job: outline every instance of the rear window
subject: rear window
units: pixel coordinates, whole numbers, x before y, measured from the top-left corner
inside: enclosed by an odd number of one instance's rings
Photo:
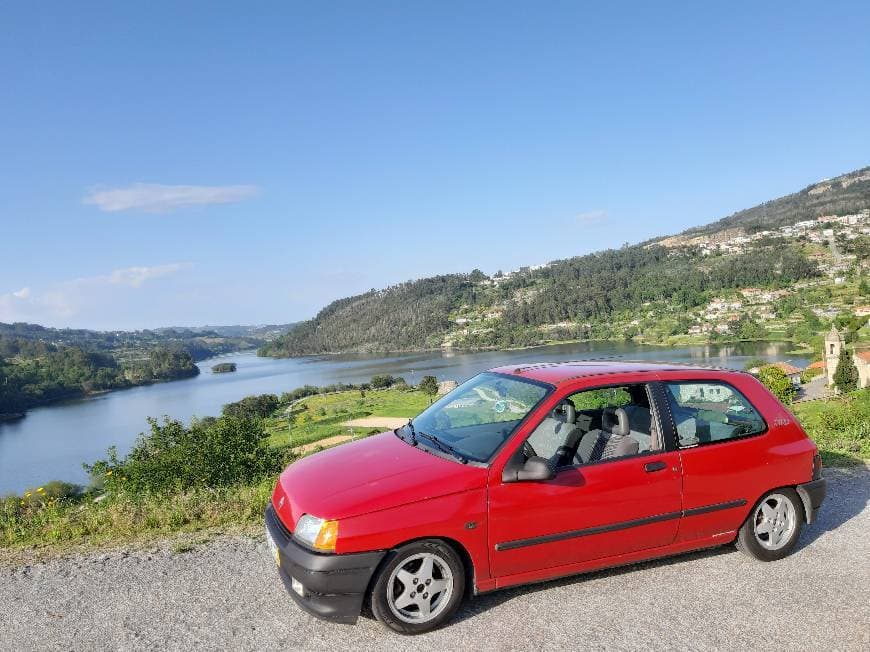
[[[666,393],[676,427],[680,447],[702,445],[758,434],[766,430],[766,424],[758,412],[745,396],[732,386],[723,382],[695,381],[665,382],[667,389]]]

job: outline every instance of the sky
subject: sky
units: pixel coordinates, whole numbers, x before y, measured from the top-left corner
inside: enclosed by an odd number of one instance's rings
[[[311,317],[333,299],[423,276],[480,269],[489,274],[678,232],[870,163],[870,3],[376,2],[321,3],[115,2],[2,3],[0,36],[0,321],[27,321],[62,327],[134,329],[174,325],[285,323]]]

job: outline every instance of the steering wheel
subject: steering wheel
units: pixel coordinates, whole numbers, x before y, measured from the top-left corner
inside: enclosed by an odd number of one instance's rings
[[[522,448],[524,456],[528,459],[538,456],[536,452],[527,439],[524,443]]]

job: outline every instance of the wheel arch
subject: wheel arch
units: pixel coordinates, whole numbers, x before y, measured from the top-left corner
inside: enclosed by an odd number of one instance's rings
[[[761,501],[764,497],[774,492],[786,490],[790,490],[796,493],[799,498],[798,504],[802,513],[802,521],[807,522],[808,515],[807,507],[809,504],[802,493],[799,485],[786,484],[784,485],[767,489],[757,496],[754,501],[748,503],[749,509],[744,520],[752,517]]]
[[[432,536],[422,536],[406,540],[396,544],[389,549],[373,573],[366,590],[366,603],[370,596],[373,588],[384,567],[391,561],[395,552],[400,548],[404,546],[424,541],[438,541],[446,544],[454,550],[462,563],[465,577],[465,596],[477,594],[476,575],[472,557],[466,547],[460,541],[448,536],[434,535]]]

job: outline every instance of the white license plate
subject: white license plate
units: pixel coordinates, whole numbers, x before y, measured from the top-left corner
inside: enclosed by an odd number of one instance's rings
[[[280,551],[277,545],[271,536],[271,535],[267,527],[266,530],[266,539],[271,553],[276,563],[276,565],[280,567]]]

